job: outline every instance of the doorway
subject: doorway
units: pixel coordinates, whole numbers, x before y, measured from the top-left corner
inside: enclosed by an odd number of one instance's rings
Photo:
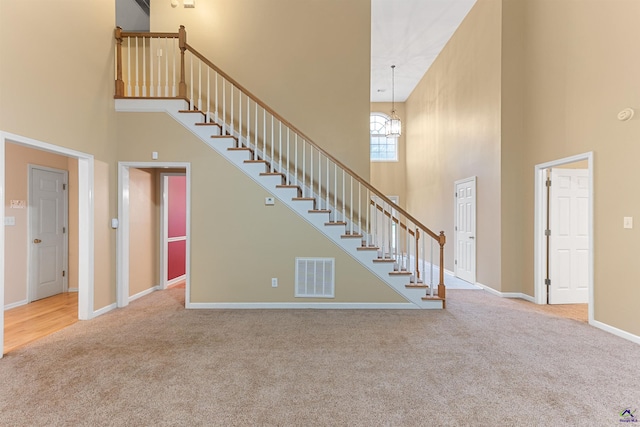
[[[186,175],[182,173],[160,173],[162,199],[161,216],[161,255],[160,262],[161,288],[164,289],[182,282],[186,279],[186,242],[187,238],[186,225],[187,214],[186,209]]]
[[[22,136],[5,132],[0,132],[0,196],[12,198],[7,192],[6,182],[11,181],[15,175],[11,171],[11,164],[7,164],[6,149],[9,144],[31,148],[43,152],[57,154],[77,161],[77,170],[74,174],[77,178],[77,185],[73,192],[77,199],[77,207],[72,211],[77,217],[77,226],[75,242],[77,242],[77,262],[73,262],[77,268],[77,278],[78,302],[77,317],[81,320],[87,320],[93,318],[95,314],[93,310],[94,258],[93,231],[93,195],[94,161],[91,155]],[[12,231],[3,226],[0,230],[0,307],[6,308],[5,295],[7,291],[5,278],[7,255],[14,252],[6,251],[7,239],[7,233]],[[7,217],[5,210],[5,203],[0,203],[0,216],[11,221],[17,219],[10,210]],[[4,316],[0,316],[0,344],[4,345]],[[20,212],[20,206],[25,204],[16,203],[16,212]],[[25,303],[28,298],[26,287],[23,296]],[[24,252],[19,251],[26,256],[27,252],[26,247]],[[26,165],[23,170],[26,175],[27,169]],[[21,304],[20,300],[16,300],[16,304]],[[26,213],[26,208],[21,210]]]
[[[136,174],[138,170],[155,170],[160,178],[164,174],[180,173],[184,175],[185,194],[184,198],[186,207],[185,212],[184,232],[183,239],[176,239],[179,245],[184,246],[184,260],[185,304],[188,308],[190,285],[189,275],[190,269],[189,233],[190,227],[190,163],[140,162],[119,162],[118,169],[118,211],[119,221],[117,235],[117,280],[116,293],[118,307],[126,307],[131,300],[130,294],[131,280],[131,230],[133,226],[134,213],[131,208],[132,204],[133,185],[132,174]],[[163,288],[167,286],[163,279],[167,267],[163,261],[165,257],[162,244],[156,253],[148,254],[152,257],[159,258],[159,272],[160,282],[156,288]],[[157,227],[157,235],[160,236],[164,227]],[[161,223],[165,221],[163,216]],[[156,289],[150,287],[151,291]],[[135,297],[143,295],[139,294]]]
[[[589,323],[593,320],[593,153],[590,152],[542,164],[536,165],[535,170],[534,266],[534,280],[535,300],[537,304],[557,303],[561,304],[587,302]]]
[[[473,284],[476,283],[476,183],[476,176],[461,180],[455,182],[455,207],[454,211],[455,219],[454,237],[455,245],[455,251],[454,272],[456,277]]]

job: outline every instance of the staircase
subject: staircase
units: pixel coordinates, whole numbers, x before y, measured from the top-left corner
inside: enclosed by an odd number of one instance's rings
[[[186,43],[186,32],[182,26],[178,33],[126,33],[116,28],[116,110],[131,112],[165,112],[287,206],[418,308],[445,308],[445,295],[443,257],[445,233],[435,234],[308,138]],[[169,52],[164,58],[155,58],[150,54],[159,45]],[[435,286],[432,279],[437,268],[439,283]]]

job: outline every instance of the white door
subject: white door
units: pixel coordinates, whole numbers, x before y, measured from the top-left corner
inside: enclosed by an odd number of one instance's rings
[[[475,283],[476,279],[476,179],[475,177],[464,180],[456,181],[455,186],[455,260],[454,264],[455,276],[470,283]]]
[[[66,191],[67,173],[63,171],[30,167],[30,201],[29,205],[30,221],[30,300],[33,301],[61,293],[66,290],[66,238]]]
[[[589,203],[588,170],[582,169],[552,169],[551,173],[549,225],[550,230],[549,255],[550,281],[549,292],[549,304],[588,303],[589,244],[588,209]]]

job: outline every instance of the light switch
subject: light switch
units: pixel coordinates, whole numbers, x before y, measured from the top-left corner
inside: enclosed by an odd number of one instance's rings
[[[158,158],[158,152],[153,151],[152,154],[152,160],[157,160]]]
[[[266,197],[265,200],[265,205],[269,206],[273,206],[275,203],[275,201],[273,197]]]
[[[633,217],[624,217],[623,226],[626,229],[632,229],[633,227]]]
[[[4,218],[4,225],[7,226],[15,226],[15,217],[11,216],[8,216]]]

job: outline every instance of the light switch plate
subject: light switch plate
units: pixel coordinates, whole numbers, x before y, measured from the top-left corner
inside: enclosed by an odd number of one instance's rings
[[[7,226],[15,226],[15,217],[11,216],[6,216],[4,219],[4,225]]]
[[[632,229],[633,227],[633,217],[624,217],[623,223],[623,227],[626,229]]]

